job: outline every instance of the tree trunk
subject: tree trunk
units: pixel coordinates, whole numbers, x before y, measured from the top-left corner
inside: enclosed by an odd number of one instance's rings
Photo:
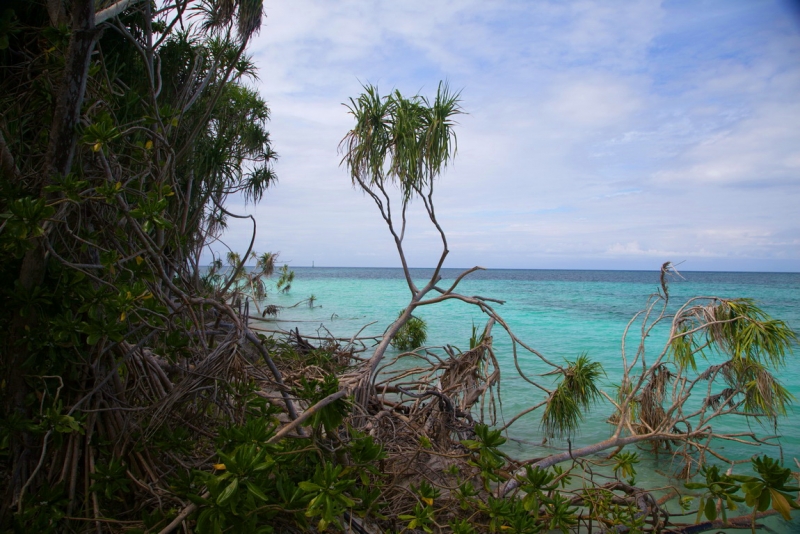
[[[94,0],[73,0],[71,8],[72,32],[65,60],[65,68],[57,98],[42,175],[33,186],[31,192],[41,197],[44,193],[44,186],[51,182],[54,176],[64,176],[70,171],[77,138],[76,129],[85,93],[89,66],[97,35],[94,19]],[[17,315],[11,326],[3,363],[7,374],[6,413],[16,412],[26,419],[30,416],[24,403],[28,390],[24,375],[32,370],[24,370],[23,365],[32,355],[26,343],[27,332],[37,324],[37,315],[31,310],[25,316]],[[33,246],[23,257],[18,280],[21,289],[27,294],[43,283],[46,272],[46,234],[34,239]],[[14,473],[5,502],[14,504],[30,470],[32,439],[28,433],[11,440]],[[9,510],[4,507],[3,515]]]

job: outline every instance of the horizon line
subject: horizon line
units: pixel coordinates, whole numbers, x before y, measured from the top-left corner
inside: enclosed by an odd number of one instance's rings
[[[595,272],[613,271],[614,272],[653,272],[658,273],[661,269],[611,268],[600,268],[596,269],[586,268],[554,268],[487,267],[479,269],[486,271],[499,270],[522,271],[572,271]],[[751,270],[703,270],[681,269],[677,272],[698,273],[763,274],[800,274],[800,271],[773,271]],[[342,266],[324,265],[320,266],[312,265],[293,265],[287,264],[291,268],[328,269],[391,269],[402,270],[403,266]],[[443,270],[455,270],[464,271],[475,267],[442,267]],[[419,267],[415,266],[408,269],[413,270],[432,270],[436,267]],[[254,265],[249,265],[245,264],[244,267],[254,267]],[[210,266],[207,264],[202,267]]]

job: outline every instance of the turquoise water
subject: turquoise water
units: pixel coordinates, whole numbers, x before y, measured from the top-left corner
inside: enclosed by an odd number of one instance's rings
[[[518,337],[553,361],[561,363],[586,351],[591,359],[601,362],[607,375],[603,388],[611,395],[622,368],[620,343],[625,325],[659,287],[659,272],[623,271],[489,270],[472,274],[459,285],[461,294],[483,296],[504,300],[506,304],[494,306]],[[400,269],[376,268],[319,268],[294,268],[296,275],[290,294],[271,293],[268,301],[284,307],[277,322],[267,326],[286,329],[296,327],[308,335],[326,335],[328,330],[336,336],[349,338],[365,325],[374,321],[361,335],[380,335],[409,300],[409,292]],[[753,299],[773,317],[782,319],[796,331],[800,331],[800,273],[726,273],[688,272],[670,283],[671,301],[676,304],[698,295]],[[477,308],[456,301],[419,308],[415,314],[425,319],[429,327],[428,346],[439,346],[447,344],[467,349],[473,324],[482,329],[486,319]],[[508,339],[497,326],[495,330],[495,349],[501,366],[503,411],[506,420],[542,398],[540,393],[522,380],[514,368]],[[542,453],[533,444],[542,443],[539,428],[540,413],[536,412],[516,422],[508,434],[517,441],[515,457],[531,457]],[[611,411],[608,405],[599,405],[587,417],[572,447],[608,438],[611,427],[605,421]],[[796,407],[779,424],[784,459],[794,467],[793,457],[800,458],[800,425],[796,424],[800,407]],[[779,375],[780,381],[800,399],[800,350],[796,349]],[[725,454],[741,458],[756,454],[781,455],[777,449],[755,449],[726,445]],[[531,355],[521,354],[521,367],[532,374],[548,370]],[[648,340],[649,354],[654,355],[663,345],[663,336],[657,332]],[[447,287],[461,270],[446,269],[439,287]],[[414,268],[413,276],[422,286],[432,270]],[[302,304],[294,308],[287,307],[311,295],[316,298],[314,309]],[[760,434],[771,434],[773,429],[752,422],[751,428]],[[721,422],[744,431],[748,428],[739,421]],[[639,342],[635,333],[628,342]],[[558,448],[566,444],[550,443]]]

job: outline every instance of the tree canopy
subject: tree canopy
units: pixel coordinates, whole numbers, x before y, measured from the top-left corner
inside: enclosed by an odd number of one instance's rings
[[[5,2],[0,27],[0,164],[0,249],[5,257],[0,266],[0,356],[4,370],[0,458],[7,492],[2,507],[2,528],[65,530],[56,520],[67,513],[81,517],[100,513],[95,492],[101,472],[131,472],[156,484],[157,461],[141,451],[144,445],[202,414],[159,417],[159,402],[176,389],[178,365],[204,368],[208,372],[233,355],[244,328],[240,317],[218,290],[227,284],[209,284],[199,260],[205,247],[218,238],[231,214],[224,205],[231,194],[257,201],[276,180],[272,165],[276,157],[268,132],[269,108],[249,83],[256,71],[246,52],[248,41],[261,26],[261,0],[143,2],[75,0],[68,2]],[[61,512],[41,513],[31,496],[55,490],[66,505]],[[109,497],[128,488],[124,480],[114,489],[106,488]],[[209,321],[219,333],[208,338]],[[181,404],[187,392],[168,402]]]

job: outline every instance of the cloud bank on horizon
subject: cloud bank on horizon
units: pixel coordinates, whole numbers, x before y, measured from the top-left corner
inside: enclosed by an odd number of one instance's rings
[[[271,136],[280,158],[275,168],[281,182],[256,206],[231,206],[254,214],[258,220],[257,251],[277,251],[293,265],[342,266],[400,266],[393,243],[372,202],[353,189],[336,147],[353,123],[342,103],[359,94],[364,83],[377,84],[384,93],[396,88],[405,94],[433,95],[441,79],[460,89],[466,114],[458,118],[458,156],[437,185],[437,214],[448,236],[451,267],[622,269],[657,269],[663,261],[682,262],[685,270],[800,271],[800,10],[790,1],[500,1],[453,0],[386,2],[303,0],[288,2],[265,1],[266,22],[250,50],[259,69],[258,87],[272,109]],[[437,260],[440,246],[435,230],[415,211],[405,244],[411,266],[430,266]],[[224,239],[234,250],[246,250],[251,227],[232,225]]]

